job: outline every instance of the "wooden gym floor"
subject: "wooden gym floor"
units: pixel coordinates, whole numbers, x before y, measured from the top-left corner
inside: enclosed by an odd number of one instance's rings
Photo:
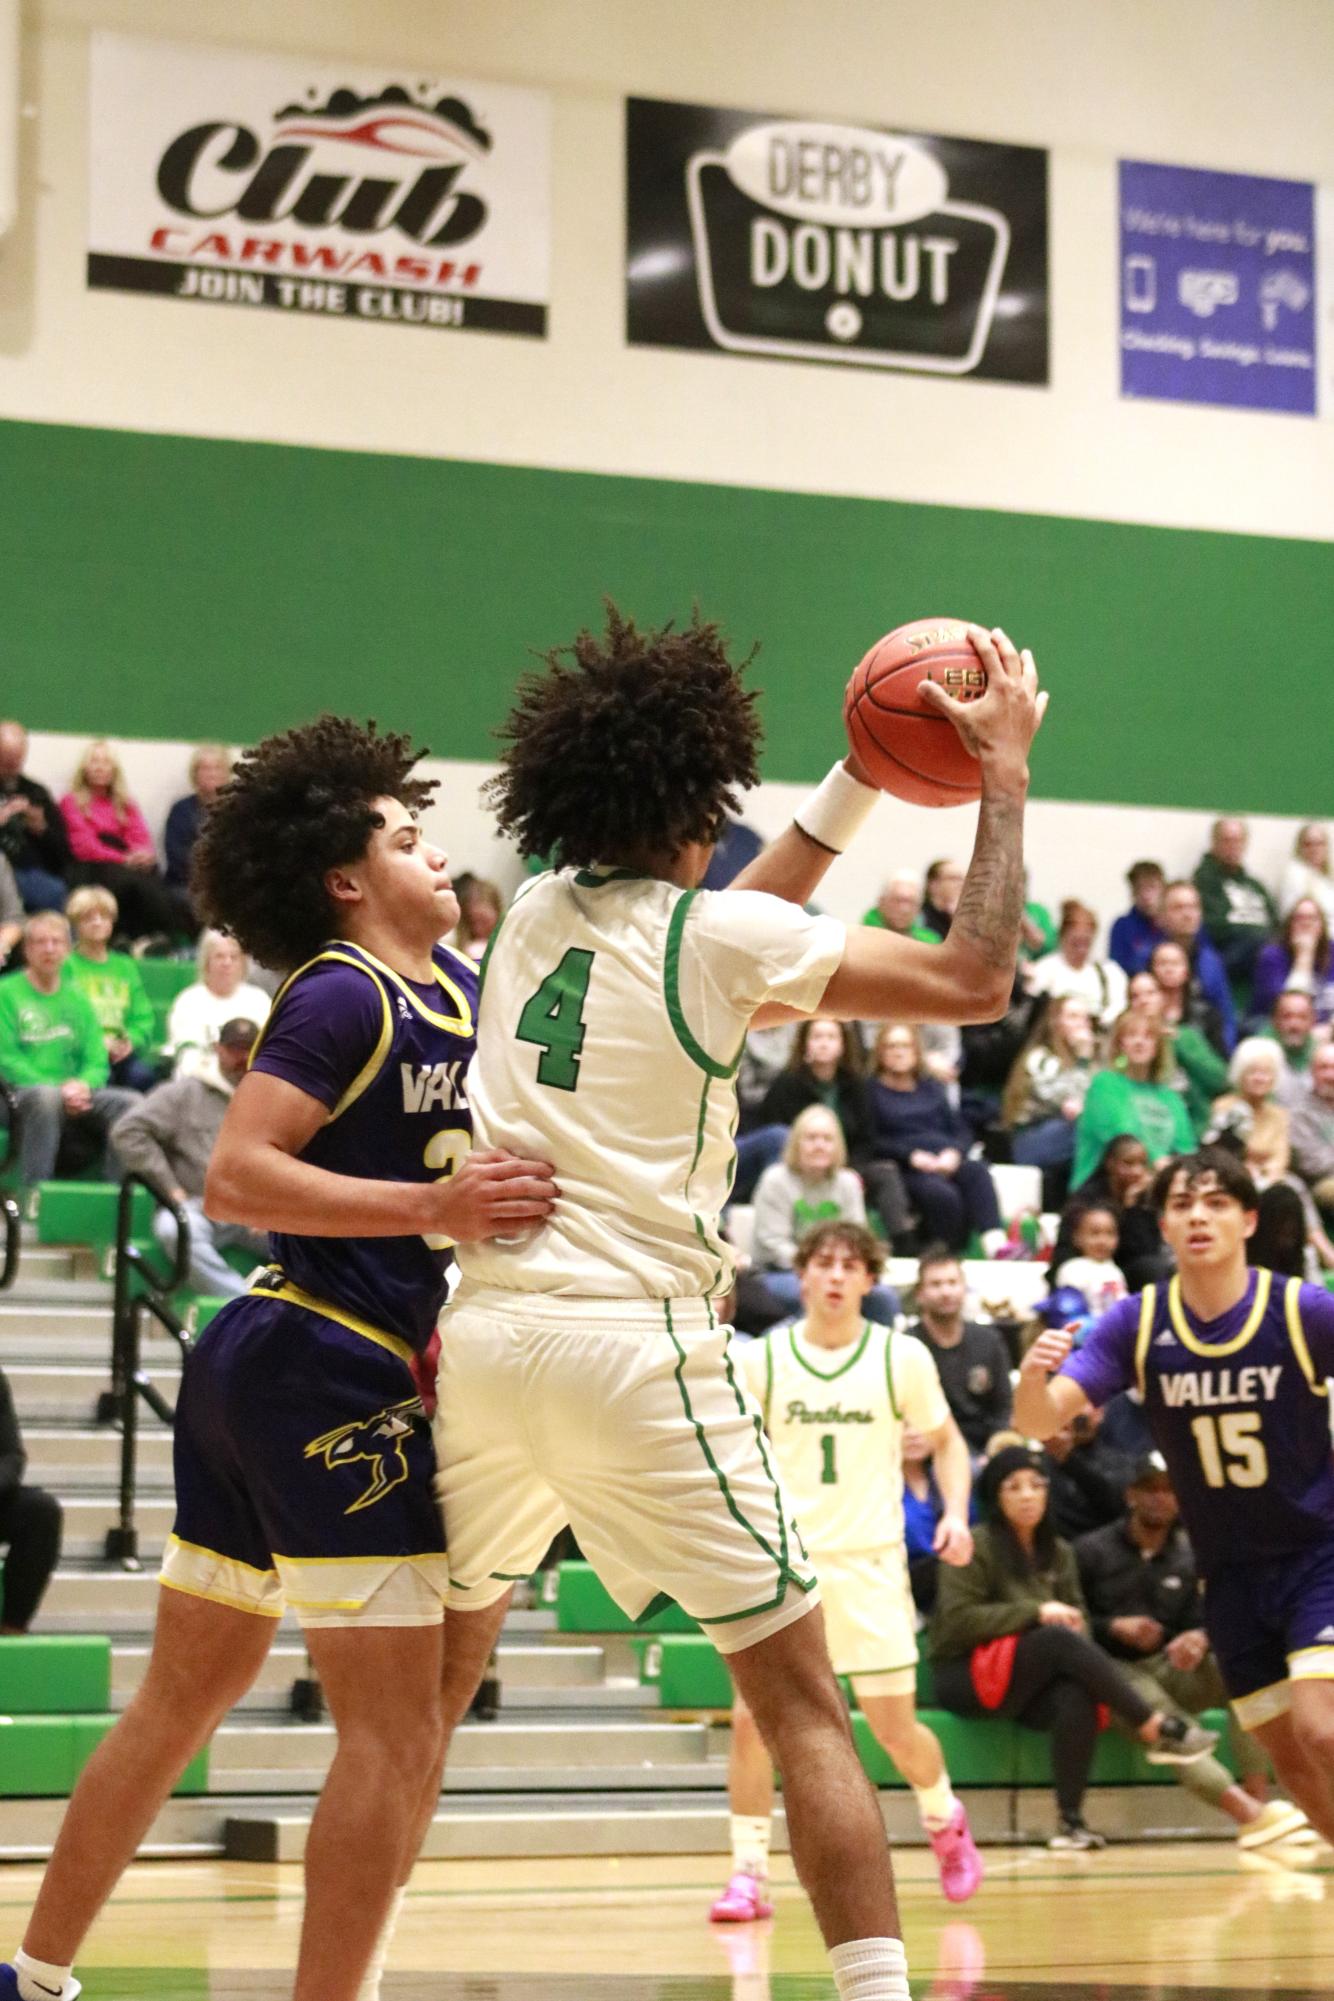
[[[1298,1868],[1240,1858],[1228,1844],[1112,1848],[1098,1856],[1053,1857],[1040,1850],[991,1850],[985,1889],[960,1912],[941,1901],[929,1856],[909,1850],[897,1865],[914,1995],[920,2001],[1195,2001],[1206,1995],[1251,2001],[1322,2001],[1334,1991],[1334,1863]],[[385,2001],[814,2001],[834,1994],[818,1935],[785,1856],[776,1862],[777,1915],[763,1925],[722,1929],[707,1924],[706,1908],[722,1877],[717,1856],[426,1863],[416,1872],[385,1984]],[[288,1996],[301,1912],[301,1877],[295,1867],[199,1862],[140,1865],[128,1874],[78,1964],[88,2001],[221,2001]],[[32,1867],[0,1868],[0,1953],[16,1944],[39,1874]]]

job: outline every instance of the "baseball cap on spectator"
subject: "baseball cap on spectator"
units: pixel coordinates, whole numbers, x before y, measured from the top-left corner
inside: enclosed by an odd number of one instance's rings
[[[259,1025],[247,1018],[237,1017],[228,1020],[221,1028],[218,1035],[218,1044],[230,1047],[243,1047],[250,1049],[254,1044],[260,1033]]]
[[[1054,1289],[1038,1309],[1038,1317],[1050,1328],[1062,1328],[1067,1322],[1085,1319],[1090,1311],[1088,1300],[1083,1292],[1074,1286],[1063,1285]]]
[[[1160,1481],[1170,1485],[1170,1475],[1163,1455],[1154,1449],[1142,1455],[1135,1461],[1127,1482],[1127,1487],[1137,1487]]]

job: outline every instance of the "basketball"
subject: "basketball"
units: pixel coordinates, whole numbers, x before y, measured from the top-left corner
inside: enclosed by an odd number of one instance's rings
[[[967,637],[967,621],[937,616],[900,625],[875,643],[856,667],[846,690],[844,716],[851,747],[876,785],[907,802],[933,808],[976,802],[982,792],[979,761],[966,749],[951,720],[920,701],[919,688],[925,680],[932,680],[958,701],[977,700],[986,688],[986,671]]]

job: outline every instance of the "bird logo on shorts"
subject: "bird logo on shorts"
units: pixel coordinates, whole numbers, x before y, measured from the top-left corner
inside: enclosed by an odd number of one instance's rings
[[[420,1398],[412,1398],[382,1410],[366,1419],[345,1424],[318,1436],[305,1447],[305,1459],[320,1457],[330,1471],[364,1461],[372,1467],[369,1487],[344,1511],[346,1515],[370,1507],[410,1476],[402,1442],[412,1433],[411,1417],[424,1410]]]

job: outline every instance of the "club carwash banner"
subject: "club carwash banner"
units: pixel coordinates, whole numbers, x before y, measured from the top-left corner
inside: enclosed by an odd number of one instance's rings
[[[97,34],[92,40],[89,287],[436,329],[462,328],[540,336],[546,332],[550,254],[550,106],[542,92],[429,74],[412,67],[376,68]]]
[[[1316,306],[1316,191],[1312,183],[1124,160],[1119,166],[1122,391],[1123,395],[1313,415],[1318,401]]]
[[[1045,384],[1048,378],[1047,153],[1037,148],[913,134],[861,124],[632,99],[627,104],[627,333],[629,342],[922,374]]]

